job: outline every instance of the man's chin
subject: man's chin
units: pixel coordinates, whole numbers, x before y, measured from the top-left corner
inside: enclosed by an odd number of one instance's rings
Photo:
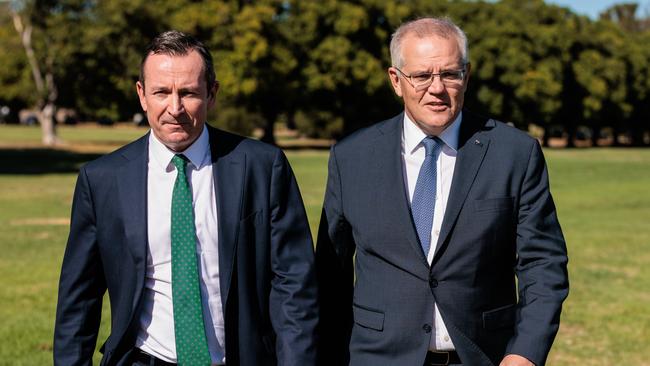
[[[163,125],[164,129],[166,130],[168,134],[175,134],[179,133],[183,134],[187,134],[187,130],[191,129],[191,128],[190,124],[168,123]]]
[[[438,116],[434,116],[437,118],[432,118],[420,119],[417,124],[426,134],[431,135],[437,135],[446,129],[453,121],[453,119],[450,113],[445,113]]]
[[[168,136],[162,141],[165,146],[171,150],[178,152],[185,150],[193,141],[187,133],[175,133],[175,134]]]

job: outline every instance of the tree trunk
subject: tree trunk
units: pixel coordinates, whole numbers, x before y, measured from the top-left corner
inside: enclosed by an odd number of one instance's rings
[[[276,145],[276,140],[274,134],[274,121],[272,120],[267,120],[265,123],[263,137],[262,135],[261,141],[274,145]]]
[[[638,147],[643,146],[644,144],[644,131],[640,122],[635,120],[636,121],[632,121],[632,125],[630,129],[631,146]]]
[[[545,147],[549,147],[550,134],[549,129],[548,127],[544,129],[544,130],[542,138],[542,146]]]
[[[57,136],[56,131],[56,126],[54,116],[56,108],[53,103],[47,103],[42,109],[39,114],[39,122],[41,127],[42,133],[42,143],[47,146],[57,145],[60,142]]]
[[[277,145],[274,133],[274,126],[278,115],[274,108],[270,110],[262,110],[262,115],[265,121],[264,128],[264,132],[261,141],[274,145]]]
[[[617,147],[621,147],[622,145],[621,141],[619,139],[620,135],[623,133],[617,123],[613,128],[613,142],[612,146]]]
[[[577,130],[577,126],[571,124],[567,126],[566,127],[567,141],[566,148],[574,148],[575,146],[575,142]]]
[[[54,118],[56,107],[57,92],[53,76],[51,72],[47,72],[45,83],[42,76],[41,68],[38,63],[31,41],[32,27],[28,24],[24,26],[19,13],[13,12],[12,15],[14,25],[16,30],[20,36],[32,73],[38,95],[37,105],[40,111],[39,116],[39,121],[42,131],[42,141],[44,145],[51,146],[59,143],[60,141],[56,133]],[[51,66],[52,60],[48,59],[48,66]]]
[[[292,109],[287,112],[287,120],[286,125],[287,129],[292,130],[296,130],[297,128],[295,120],[295,111]]]
[[[592,147],[597,147],[598,145],[598,141],[600,137],[601,133],[601,128],[599,127],[593,127],[592,130],[591,138],[592,142]]]

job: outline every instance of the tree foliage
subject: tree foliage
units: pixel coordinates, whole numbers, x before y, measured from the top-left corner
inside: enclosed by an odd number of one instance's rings
[[[540,0],[465,1],[293,0],[184,0],[161,2],[138,0],[22,0],[19,12],[34,28],[33,37],[34,51],[44,68],[51,71],[58,95],[56,105],[74,109],[85,119],[127,119],[140,110],[134,90],[142,49],[157,33],[172,28],[195,35],[212,49],[220,85],[217,110],[210,119],[220,126],[246,134],[256,127],[263,128],[265,140],[274,142],[274,124],[279,120],[309,136],[338,137],[401,111],[400,100],[394,96],[385,72],[390,63],[388,47],[392,31],[404,21],[426,15],[449,16],[465,30],[469,39],[472,71],[466,104],[471,109],[515,124],[524,129],[535,123],[549,132],[562,128],[572,142],[580,130],[588,127],[596,144],[604,128],[629,135],[632,144],[648,144],[644,136],[650,128],[650,19],[637,17],[637,4],[630,3],[614,5],[596,21]],[[7,3],[0,3],[0,103],[19,108],[39,103],[27,59],[12,25]]]

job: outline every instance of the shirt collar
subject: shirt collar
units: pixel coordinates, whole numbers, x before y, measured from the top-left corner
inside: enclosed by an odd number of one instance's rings
[[[408,117],[407,113],[404,113],[403,130],[403,141],[404,151],[411,154],[420,146],[422,140],[428,136]],[[459,138],[460,126],[462,119],[462,110],[456,118],[438,137],[449,147],[455,151],[457,151]]]
[[[205,125],[200,135],[188,148],[181,152],[176,152],[169,149],[151,132],[149,138],[150,154],[150,158],[157,162],[161,168],[167,170],[170,166],[172,157],[177,154],[182,153],[197,170],[206,165],[211,163],[211,155],[208,153],[210,149],[209,138],[209,134]]]

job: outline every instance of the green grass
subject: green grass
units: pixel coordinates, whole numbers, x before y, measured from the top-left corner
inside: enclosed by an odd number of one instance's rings
[[[602,149],[554,150],[546,151],[553,191],[569,250],[571,291],[562,316],[561,328],[549,364],[554,365],[650,365],[650,271],[647,265],[650,260],[650,150],[646,149]]]
[[[564,308],[560,330],[549,359],[548,365],[650,365],[650,279],[650,224],[650,149],[588,149],[558,150],[546,150],[553,193],[569,249],[571,292]],[[78,163],[93,155],[59,154],[55,159],[66,160],[53,169],[47,150],[31,151],[6,150],[7,146],[19,140],[29,144],[39,142],[38,129],[0,126],[0,161],[29,167],[28,174],[19,174],[17,168],[0,173],[0,313],[0,365],[32,365],[51,364],[51,347],[58,276],[68,230],[67,223]],[[326,178],[327,151],[288,151],[287,155],[293,167],[303,195],[313,232],[317,229]],[[145,133],[144,129],[68,128],[60,133],[69,141],[82,142],[91,137],[100,145],[122,143]],[[100,339],[105,339],[109,327],[104,323]],[[104,319],[108,319],[107,306]]]
[[[3,325],[0,329],[0,365],[34,365],[51,363],[51,340],[56,302],[57,281],[68,227],[55,220],[65,220],[69,214],[74,178],[72,174],[63,175],[22,176],[16,175],[0,175],[0,253],[0,277],[2,281],[0,288],[0,317]]]
[[[148,130],[145,128],[135,128],[131,125],[125,124],[119,124],[113,127],[108,126],[99,126],[95,124],[84,124],[77,126],[68,126],[64,125],[57,128],[58,136],[66,143],[92,143],[104,145],[111,144],[121,144],[135,139],[143,135]],[[15,145],[29,143],[39,143],[41,140],[41,132],[40,127],[15,125],[0,125],[2,133],[0,137],[0,142],[4,145]]]
[[[286,152],[299,185],[309,220],[311,229],[315,240],[321,213],[327,175],[327,167],[328,151],[298,151],[294,152]]]

